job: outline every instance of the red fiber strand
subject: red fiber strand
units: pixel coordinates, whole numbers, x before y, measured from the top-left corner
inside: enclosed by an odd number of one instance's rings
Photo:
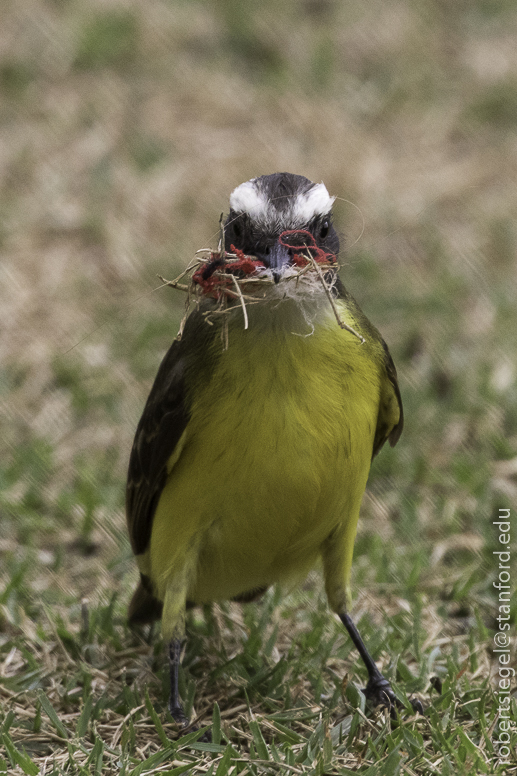
[[[237,257],[237,261],[226,262],[224,258],[224,252],[221,254],[214,252],[211,253],[210,260],[202,264],[192,276],[192,280],[202,288],[205,295],[212,296],[219,299],[226,288],[230,288],[233,284],[230,277],[222,277],[218,274],[218,270],[222,270],[227,275],[238,275],[251,276],[259,268],[264,268],[264,264],[245,255],[243,251],[231,244],[231,250]],[[210,274],[206,277],[207,270],[209,270],[211,264],[214,265]]]
[[[281,245],[293,251],[297,251],[310,250],[312,256],[318,264],[334,264],[336,260],[335,255],[326,251],[318,246],[312,233],[307,230],[286,230],[280,234],[279,241]],[[284,242],[283,238],[290,235],[300,235],[308,239],[302,245],[294,245]],[[293,255],[293,263],[299,267],[305,267],[309,262],[307,258],[298,252]]]
[[[192,276],[192,281],[201,287],[205,295],[220,299],[225,290],[231,288],[233,284],[230,277],[220,277],[221,270],[226,276],[235,275],[239,277],[253,275],[258,268],[264,269],[264,263],[245,255],[243,251],[232,244],[231,251],[237,257],[236,261],[226,262],[224,250],[222,253],[212,252],[209,260],[203,263]],[[332,264],[336,263],[336,257],[318,246],[314,237],[308,230],[295,230],[282,231],[279,238],[279,243],[293,252],[292,263],[296,266],[302,268],[309,264],[309,260],[300,251],[309,251],[315,261],[319,264]],[[285,237],[296,235],[303,239],[305,243],[298,245],[294,245],[284,241]]]

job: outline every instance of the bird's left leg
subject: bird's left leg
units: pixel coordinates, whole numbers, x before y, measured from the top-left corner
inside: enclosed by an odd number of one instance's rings
[[[389,682],[380,671],[367,649],[356,627],[347,611],[350,597],[350,587],[349,582],[355,532],[355,524],[351,532],[350,524],[343,529],[336,531],[327,539],[322,548],[326,589],[327,595],[331,608],[337,613],[348,632],[366,667],[369,679],[366,687],[363,691],[366,697],[374,706],[381,705],[389,709],[392,716],[396,716],[397,711],[402,705],[395,695]],[[422,704],[416,699],[411,703],[416,712],[423,713]]]
[[[395,695],[389,682],[380,671],[374,661],[367,649],[358,631],[349,614],[345,612],[342,612],[338,615],[347,630],[367,669],[369,678],[367,685],[363,690],[366,697],[374,706],[381,705],[388,708],[392,716],[396,716],[397,711],[402,705]],[[420,700],[411,700],[411,704],[415,712],[423,714],[423,708]]]

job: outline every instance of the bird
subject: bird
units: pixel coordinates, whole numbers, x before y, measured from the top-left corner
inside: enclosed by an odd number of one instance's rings
[[[386,343],[347,290],[338,274],[339,238],[333,223],[334,200],[323,183],[315,183],[303,176],[285,172],[259,176],[238,185],[231,194],[221,250],[200,272],[206,290],[228,255],[252,258],[251,270],[244,280],[256,279],[258,291],[249,283],[244,286],[247,300],[245,323],[240,299],[216,316],[218,293],[205,293],[187,319],[181,337],[174,341],[162,361],[136,431],[130,456],[126,493],[126,513],[130,539],[141,577],[129,605],[128,618],[131,625],[161,619],[163,636],[168,645],[170,672],[169,712],[179,725],[188,725],[178,687],[179,666],[185,638],[185,614],[188,607],[226,600],[247,602],[259,599],[271,585],[295,585],[320,561],[329,607],[341,620],[366,666],[369,678],[364,692],[371,703],[387,706],[392,713],[399,704],[391,686],[376,665],[350,615],[352,556],[360,508],[372,461],[386,441],[395,446],[403,429],[403,411],[396,370]]]

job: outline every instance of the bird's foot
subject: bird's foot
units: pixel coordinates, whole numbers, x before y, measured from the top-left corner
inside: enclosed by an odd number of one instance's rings
[[[184,712],[183,708],[179,705],[173,705],[169,700],[169,711],[173,719],[178,725],[180,727],[185,728],[189,726],[189,721]]]
[[[365,696],[372,706],[382,706],[388,709],[392,718],[396,719],[398,713],[398,709],[404,708],[404,705],[395,695],[388,680],[380,673],[370,677],[367,686],[362,690]],[[417,698],[410,701],[415,713],[423,715],[424,711],[421,703]]]
[[[191,724],[185,714],[181,705],[173,704],[169,699],[169,711],[173,719],[180,728],[184,729],[188,728],[188,732],[191,733],[198,731],[200,729],[198,725]],[[198,740],[205,743],[211,743],[212,739],[210,730],[206,730],[203,735]]]

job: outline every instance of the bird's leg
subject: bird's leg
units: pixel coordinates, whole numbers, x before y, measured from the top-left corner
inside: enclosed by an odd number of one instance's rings
[[[169,706],[169,710],[172,717],[179,725],[186,726],[190,723],[184,712],[179,695],[179,670],[182,647],[182,640],[173,638],[169,644],[170,689]]]
[[[366,687],[363,691],[366,697],[374,706],[381,705],[388,708],[392,717],[396,717],[397,712],[397,708],[403,706],[396,697],[389,682],[379,670],[367,649],[356,627],[351,618],[347,613],[339,614],[341,620],[348,632],[364,663],[368,672],[369,680]],[[423,714],[423,709],[422,704],[417,700],[411,701],[414,711]]]

